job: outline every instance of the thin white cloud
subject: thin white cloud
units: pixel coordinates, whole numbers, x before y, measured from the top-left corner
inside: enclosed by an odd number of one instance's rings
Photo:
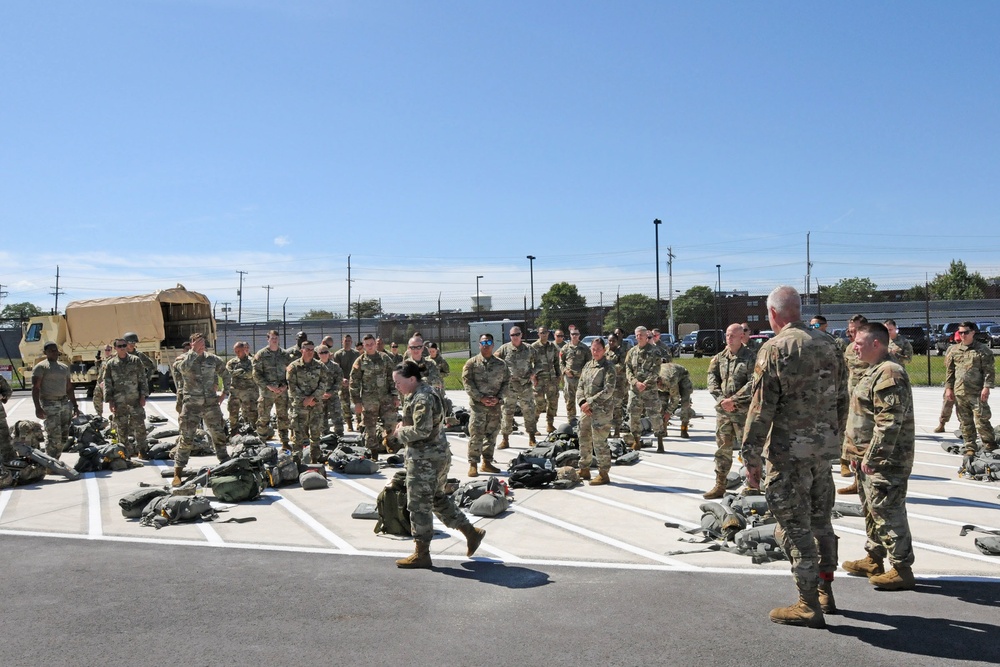
[[[286,236],[279,236],[274,239],[274,244],[279,247],[285,247],[291,243],[290,239]]]

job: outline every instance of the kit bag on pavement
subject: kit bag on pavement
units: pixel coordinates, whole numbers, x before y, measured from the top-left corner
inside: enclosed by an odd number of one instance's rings
[[[156,486],[151,487],[141,487],[126,494],[119,499],[119,505],[121,508],[123,517],[128,518],[140,518],[143,514],[144,509],[153,499],[169,495],[169,493],[164,487]]]
[[[375,534],[383,533],[402,536],[411,536],[411,528],[407,506],[406,483],[406,471],[398,471],[390,482],[378,495],[376,505],[379,517],[374,528]]]
[[[238,457],[229,460],[212,469],[209,479],[209,484],[215,497],[222,502],[241,502],[254,500],[259,497],[267,485],[267,476],[262,462],[257,458]]]
[[[200,520],[210,521],[215,519],[218,515],[211,507],[211,501],[204,496],[174,496],[169,495],[153,498],[143,510],[140,523],[145,526],[152,526],[158,529],[173,523]]]

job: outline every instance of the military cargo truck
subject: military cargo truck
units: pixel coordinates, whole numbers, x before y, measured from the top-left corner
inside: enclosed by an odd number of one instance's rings
[[[92,395],[97,376],[96,362],[104,346],[127,332],[134,332],[139,336],[138,350],[147,354],[159,367],[152,380],[151,389],[159,384],[159,374],[169,373],[169,367],[183,351],[182,346],[192,333],[199,332],[206,334],[209,349],[213,348],[216,337],[216,325],[210,302],[205,295],[187,290],[182,284],[176,287],[148,294],[76,301],[67,304],[65,315],[46,315],[33,317],[26,323],[19,347],[24,367],[20,369],[26,383],[30,383],[32,367],[44,358],[43,347],[46,342],[55,342],[59,348],[61,361],[70,365],[74,387],[86,389],[88,396]]]

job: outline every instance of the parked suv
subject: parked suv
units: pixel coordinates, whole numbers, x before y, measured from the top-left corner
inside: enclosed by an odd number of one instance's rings
[[[941,334],[935,346],[937,351],[938,356],[944,355],[950,345],[955,343],[955,333],[960,326],[960,322],[951,322],[944,325],[941,330]]]
[[[705,329],[696,332],[696,339],[693,352],[695,358],[699,358],[705,355],[713,355],[722,350],[725,345],[725,335],[723,330],[715,329]]]
[[[909,327],[899,327],[898,331],[900,335],[906,338],[911,344],[915,355],[921,355],[926,354],[928,349],[929,339],[923,327],[915,326]]]
[[[990,325],[986,328],[986,332],[990,337],[990,342],[988,343],[991,348],[996,347],[1000,347],[1000,325]]]

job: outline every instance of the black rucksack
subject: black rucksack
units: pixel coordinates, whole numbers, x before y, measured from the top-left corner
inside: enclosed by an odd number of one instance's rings
[[[405,471],[398,471],[388,485],[379,493],[376,504],[379,517],[374,529],[374,533],[384,533],[402,536],[411,536],[411,527],[407,506],[406,475]]]
[[[150,487],[142,487],[128,493],[119,499],[119,504],[122,511],[122,515],[126,518],[138,518],[142,516],[143,511],[150,501],[156,498],[169,495],[169,493],[163,486],[154,486]]]
[[[553,468],[549,467],[543,467],[533,463],[520,463],[515,465],[509,470],[508,481],[511,488],[543,488],[548,486],[556,480],[557,474]]]

